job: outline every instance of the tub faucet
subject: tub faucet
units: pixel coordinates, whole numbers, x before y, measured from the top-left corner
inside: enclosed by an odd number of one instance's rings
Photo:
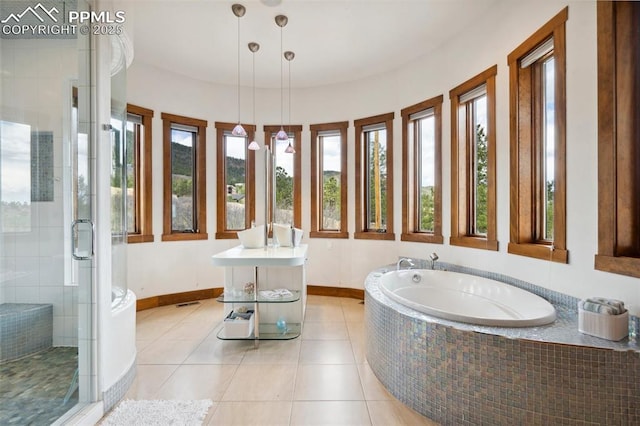
[[[403,265],[401,264],[406,262],[409,266],[408,270],[409,269],[411,269],[414,265],[413,261],[411,259],[407,258],[403,258],[399,259],[396,265],[396,269],[399,270],[400,270],[402,266]]]
[[[439,256],[434,252],[429,255],[430,261],[430,265],[432,270],[435,270],[435,263],[439,258]]]

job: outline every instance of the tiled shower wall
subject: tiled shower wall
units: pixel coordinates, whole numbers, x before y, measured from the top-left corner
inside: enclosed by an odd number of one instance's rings
[[[63,125],[69,118],[70,107],[65,112],[65,104],[70,105],[72,81],[78,77],[78,53],[76,40],[10,40],[2,39],[0,52],[1,98],[0,120],[29,126],[29,132],[39,132],[52,140],[52,149],[34,153],[33,148],[46,141],[36,141],[30,153],[31,163],[31,184],[30,229],[16,232],[5,232],[0,232],[0,303],[53,303],[53,345],[77,345],[77,287],[64,286],[65,274],[64,244],[65,232],[63,205],[63,185],[65,169],[63,145]],[[37,177],[41,180],[38,194],[32,191]],[[3,137],[3,143],[8,143],[6,133]]]

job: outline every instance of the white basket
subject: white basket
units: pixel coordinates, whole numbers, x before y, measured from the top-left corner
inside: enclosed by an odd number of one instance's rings
[[[623,339],[628,336],[629,316],[628,311],[622,314],[616,315],[612,315],[590,312],[579,308],[579,313],[578,317],[579,325],[579,332],[608,340],[618,341]]]
[[[246,338],[250,337],[253,332],[254,328],[254,312],[251,310],[246,313],[251,315],[248,320],[244,319],[233,319],[234,311],[230,312],[228,316],[224,320],[224,334],[225,338]]]

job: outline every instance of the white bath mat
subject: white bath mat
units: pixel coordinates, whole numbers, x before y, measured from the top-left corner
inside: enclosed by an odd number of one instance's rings
[[[122,400],[100,424],[104,426],[163,426],[167,425],[180,426],[192,426],[201,425],[207,414],[208,410],[212,404],[212,400]]]

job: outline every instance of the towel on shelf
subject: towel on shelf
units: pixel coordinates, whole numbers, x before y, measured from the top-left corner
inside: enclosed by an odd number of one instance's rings
[[[579,307],[585,311],[609,315],[619,315],[624,313],[628,310],[624,307],[624,302],[618,300],[599,297],[594,297],[592,298],[588,298],[579,302]]]
[[[268,299],[278,299],[288,297],[292,297],[293,293],[287,289],[285,288],[281,288],[279,289],[267,290],[263,290],[259,291],[260,295],[265,298]]]

